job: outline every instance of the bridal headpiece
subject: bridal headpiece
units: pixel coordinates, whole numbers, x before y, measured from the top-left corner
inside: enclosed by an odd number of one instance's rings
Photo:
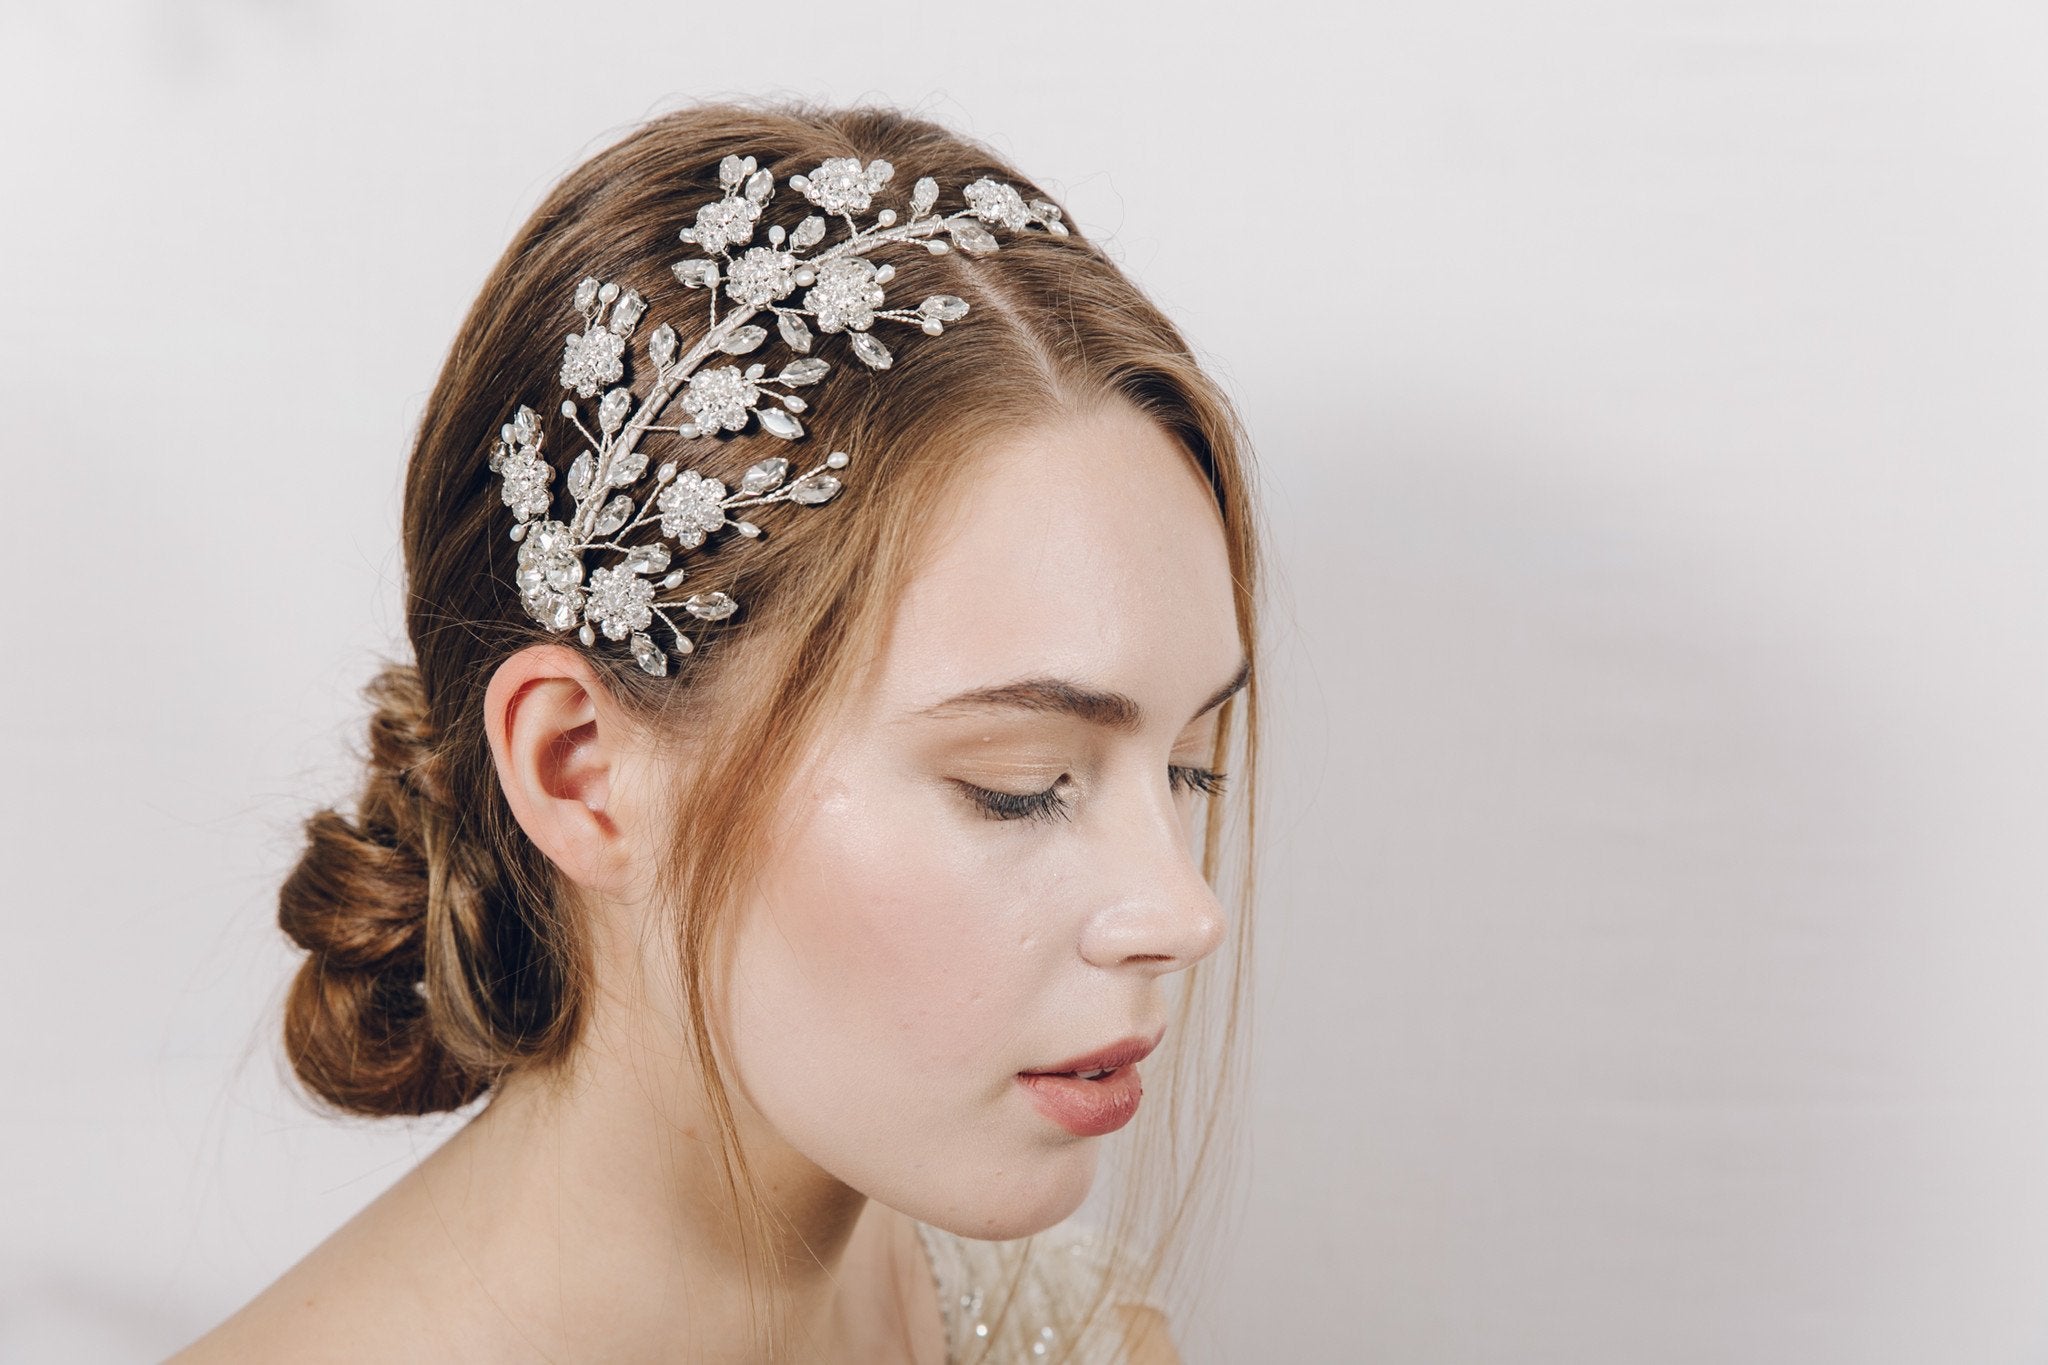
[[[635,446],[646,431],[669,431],[688,438],[758,429],[787,442],[803,438],[806,402],[798,392],[826,376],[831,363],[811,354],[820,334],[846,333],[853,354],[873,370],[887,370],[893,355],[869,329],[879,319],[916,323],[931,336],[969,311],[958,296],[935,293],[912,308],[883,307],[894,267],[867,258],[885,244],[916,243],[928,251],[987,254],[999,246],[991,227],[1069,235],[1057,206],[985,176],[964,186],[965,209],[934,214],[940,187],[928,176],[914,182],[907,219],[884,207],[864,229],[853,218],[894,175],[890,162],[840,157],[785,182],[818,209],[789,230],[770,225],[764,245],[750,245],[776,180],[750,156],[725,155],[718,166],[723,197],[701,206],[679,237],[707,254],[672,265],[683,285],[708,291],[711,326],[703,338],[681,354],[677,332],[664,322],[645,339],[652,384],[639,399],[623,384],[630,339],[647,306],[640,293],[589,277],[577,284],[573,302],[584,329],[567,336],[559,383],[595,404],[596,435],[582,422],[575,399],[564,399],[559,410],[589,444],[569,464],[565,485],[576,506],[567,520],[553,520],[552,466],[543,456],[539,414],[522,404],[490,449],[489,468],[502,477],[501,497],[517,519],[509,534],[520,543],[515,579],[526,613],[557,632],[575,628],[584,646],[625,639],[642,670],[666,676],[669,651],[685,656],[695,648],[671,612],[699,620],[723,620],[739,608],[726,592],[696,593],[678,602],[654,599],[688,577],[670,550],[692,550],[723,527],[756,538],[761,528],[731,511],[773,502],[819,505],[836,496],[849,455],[839,450],[792,479],[789,459],[770,455],[747,468],[736,488],[665,461],[639,492],[649,461]],[[752,356],[769,341],[769,330],[752,319],[771,312],[776,335],[796,356],[771,375],[765,362],[705,364],[714,358]],[[844,218],[852,235],[821,249],[829,214]],[[678,393],[688,418],[670,427],[653,424]],[[669,649],[647,633],[656,616],[669,629]],[[604,550],[621,558],[590,570],[587,557]],[[645,527],[649,538],[628,545],[626,536]],[[720,292],[732,305],[721,318]]]

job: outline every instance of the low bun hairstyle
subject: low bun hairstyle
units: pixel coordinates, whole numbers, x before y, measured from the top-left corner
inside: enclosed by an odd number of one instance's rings
[[[485,691],[499,664],[522,647],[568,643],[654,747],[702,748],[692,783],[672,794],[670,841],[654,887],[675,914],[673,939],[685,992],[687,1039],[703,1073],[747,1261],[766,1219],[711,1040],[724,924],[772,846],[781,796],[820,722],[866,667],[934,526],[971,487],[979,452],[1017,433],[1121,402],[1158,422],[1212,488],[1223,520],[1243,647],[1255,660],[1259,554],[1248,447],[1231,405],[1172,322],[1087,235],[1014,234],[987,256],[897,251],[891,299],[957,294],[971,310],[937,339],[907,326],[887,336],[895,360],[884,376],[850,360],[839,337],[822,343],[833,369],[808,391],[806,448],[853,452],[847,487],[827,510],[780,520],[730,553],[716,540],[692,556],[688,591],[729,590],[744,610],[696,633],[697,648],[669,677],[649,677],[615,644],[584,649],[527,618],[514,585],[513,518],[487,465],[491,440],[522,403],[540,412],[557,472],[578,447],[561,418],[559,370],[577,281],[589,275],[637,290],[688,349],[707,329],[703,293],[682,287],[669,267],[696,251],[676,239],[700,206],[720,197],[720,156],[752,153],[780,186],[835,156],[890,160],[898,172],[874,205],[904,211],[915,177],[935,177],[945,204],[982,175],[1057,204],[1057,197],[986,147],[903,111],[778,102],[697,104],[653,118],[569,172],[519,228],[461,323],[421,417],[407,464],[402,535],[410,663],[391,662],[370,682],[367,775],[352,815],[324,809],[307,820],[305,850],[280,890],[279,924],[306,951],[284,1015],[285,1048],[300,1080],[318,1099],[357,1115],[429,1114],[478,1098],[511,1069],[550,1065],[570,1054],[593,987],[569,887],[520,830],[501,792],[483,721]],[[1148,1078],[1162,1094],[1132,1128],[1128,1215],[1165,1184],[1160,1242],[1180,1237],[1185,1191],[1225,1152],[1220,1095],[1238,1065],[1250,916],[1237,914],[1234,950],[1193,967],[1171,1036]],[[1258,722],[1256,665],[1250,686],[1222,707],[1214,762],[1233,771],[1232,785],[1209,803],[1200,858],[1214,883],[1228,811],[1245,832],[1239,899],[1250,904]],[[731,485],[773,438],[649,432],[640,449]],[[809,210],[799,195],[778,188],[759,224],[791,230]],[[1226,970],[1222,1032],[1210,1034],[1195,986]]]
[[[412,664],[387,663],[364,690],[371,707],[365,780],[353,817],[325,808],[306,820],[304,853],[279,890],[279,924],[308,955],[293,984],[283,1020],[286,1054],[298,1075],[320,1098],[341,1109],[369,1116],[418,1115],[456,1108],[481,1095],[510,1058],[530,1049],[555,1015],[559,995],[543,984],[548,963],[533,935],[520,931],[498,867],[464,831],[443,770],[447,756],[432,727],[420,674]],[[477,966],[494,975],[506,967],[525,990],[474,990]]]
[[[367,689],[373,707],[367,775],[355,819],[324,809],[306,821],[306,850],[279,892],[279,925],[309,956],[296,981],[285,1016],[286,1053],[299,1074],[320,1094],[341,1107],[373,1114],[422,1113],[461,1105],[481,1089],[477,1080],[456,1074],[427,1021],[423,977],[432,832],[445,821],[446,793],[438,789],[418,672],[408,665],[391,665]]]

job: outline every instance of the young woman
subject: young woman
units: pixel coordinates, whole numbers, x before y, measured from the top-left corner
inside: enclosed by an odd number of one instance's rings
[[[1245,445],[1230,407],[1169,321],[1036,187],[986,149],[901,112],[786,104],[696,106],[654,120],[573,171],[519,231],[462,326],[423,417],[408,474],[404,524],[411,661],[373,681],[367,781],[354,813],[318,812],[280,899],[280,924],[307,952],[284,1019],[287,1054],[313,1095],[356,1115],[419,1115],[487,1100],[465,1127],[181,1360],[1175,1361],[1161,1283],[1195,1235],[1194,1197],[1215,1172],[1249,925],[1213,892],[1229,810],[1250,840],[1257,542]],[[1107,1143],[1143,1139],[1109,1226],[1075,1220]],[[1199,1005],[1214,978],[1226,1007],[1219,1029]]]

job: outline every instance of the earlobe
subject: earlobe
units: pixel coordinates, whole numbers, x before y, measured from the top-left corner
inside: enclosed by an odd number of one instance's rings
[[[619,871],[624,856],[619,826],[609,811],[621,726],[600,684],[583,661],[565,647],[542,645],[520,650],[499,666],[485,693],[485,723],[499,780],[512,814],[533,843],[572,880],[592,888],[610,883]]]

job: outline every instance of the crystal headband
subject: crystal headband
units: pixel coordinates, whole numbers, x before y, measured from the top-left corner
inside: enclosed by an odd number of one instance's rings
[[[645,431],[671,431],[684,438],[746,431],[751,417],[765,433],[791,442],[804,436],[802,389],[825,377],[831,364],[810,354],[817,333],[847,333],[853,354],[875,371],[889,368],[893,355],[869,330],[877,319],[914,322],[933,336],[969,311],[957,295],[932,294],[914,308],[883,308],[895,266],[866,259],[885,243],[918,242],[928,251],[988,254],[999,246],[989,226],[1069,235],[1057,206],[985,176],[964,186],[965,209],[934,215],[939,187],[930,176],[915,181],[906,220],[884,207],[865,230],[853,221],[894,174],[889,161],[838,157],[785,182],[818,209],[789,231],[770,225],[766,245],[749,245],[776,181],[752,156],[725,155],[718,165],[723,197],[700,207],[678,236],[708,254],[672,265],[679,282],[709,294],[710,329],[680,357],[676,331],[664,322],[646,340],[654,382],[637,407],[623,377],[628,341],[647,307],[640,293],[585,277],[573,294],[585,330],[568,334],[559,383],[586,400],[606,389],[596,406],[597,436],[584,425],[572,398],[559,409],[590,444],[569,465],[565,484],[576,506],[568,521],[551,520],[553,467],[541,455],[543,436],[535,410],[522,404],[490,449],[489,468],[502,476],[501,498],[517,518],[510,537],[520,542],[515,579],[527,615],[555,631],[577,628],[582,644],[625,639],[642,670],[667,675],[669,654],[646,631],[656,616],[667,626],[678,656],[695,648],[670,611],[701,620],[724,620],[739,608],[723,591],[657,604],[655,591],[673,589],[687,578],[661,537],[688,551],[727,525],[748,538],[762,534],[754,522],[727,513],[766,503],[822,504],[837,495],[848,454],[839,450],[792,480],[790,460],[772,455],[748,467],[735,489],[668,461],[659,466],[644,499],[626,491],[645,474],[649,458],[634,448]],[[703,366],[712,356],[749,356],[767,343],[769,332],[750,319],[770,311],[781,342],[800,355],[771,376],[765,364]],[[834,214],[844,218],[852,235],[810,255]],[[671,427],[653,423],[678,392],[689,419]],[[604,549],[624,558],[586,574],[586,555]],[[658,522],[656,538],[628,546],[622,536]],[[720,283],[732,309],[719,315]],[[801,288],[801,306],[782,302]]]

